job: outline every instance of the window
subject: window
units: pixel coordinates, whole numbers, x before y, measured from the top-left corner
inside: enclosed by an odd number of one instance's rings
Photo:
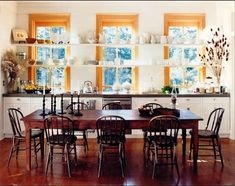
[[[107,62],[105,63],[116,65],[113,67],[105,67],[97,69],[97,81],[98,89],[104,91],[110,91],[113,84],[118,80],[121,84],[127,81],[132,84],[132,89],[135,90],[137,89],[137,67],[126,67],[122,65],[124,64],[126,65],[136,58],[136,48],[124,47],[113,47],[97,47],[97,60]],[[105,39],[105,43],[110,44],[116,44],[114,43],[122,44],[126,44],[130,41],[132,37],[137,31],[138,15],[97,15],[97,32],[96,30],[97,35],[102,34]]]
[[[199,66],[198,59],[198,53],[200,49],[196,47],[165,47],[164,51],[164,55],[165,59],[170,59],[169,67],[165,67],[165,84],[174,84],[180,87],[189,87],[193,85],[199,81],[203,81],[205,77],[205,68]],[[198,37],[199,32],[204,28],[205,24],[205,18],[204,14],[165,14],[164,19],[164,35],[170,35],[173,39],[172,43],[178,43],[183,42],[185,43],[190,42],[194,42]]]
[[[59,47],[54,48],[48,47],[31,47],[30,52],[31,58],[35,58],[38,61],[42,61],[42,66],[36,66],[29,68],[29,78],[41,86],[45,84],[49,86],[54,88],[55,92],[62,92],[66,91],[70,89],[70,71],[69,67],[67,67],[48,65],[54,61],[59,60],[65,60],[69,50],[64,47]],[[70,19],[70,15],[58,14],[29,14],[29,28],[31,37],[34,37],[38,39],[52,39],[54,34],[62,34],[69,30]]]

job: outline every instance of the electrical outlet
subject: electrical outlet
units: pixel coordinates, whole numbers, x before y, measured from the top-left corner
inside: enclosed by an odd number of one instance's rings
[[[4,79],[2,84],[4,87],[6,83]]]

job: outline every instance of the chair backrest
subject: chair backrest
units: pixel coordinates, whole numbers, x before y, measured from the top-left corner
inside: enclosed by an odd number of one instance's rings
[[[110,145],[119,143],[121,141],[119,140],[124,140],[125,138],[126,123],[125,119],[119,116],[111,115],[107,115],[109,116],[103,116],[98,118],[96,121],[97,137],[98,143],[106,144],[110,144]]]
[[[82,110],[88,110],[88,105],[85,103],[81,102],[77,103],[79,102],[73,102],[73,103],[67,106],[66,110],[72,110],[72,105],[73,107],[74,112],[76,110],[78,110],[78,105],[79,107],[79,109]]]
[[[152,118],[149,123],[150,133],[150,137],[153,136],[158,139],[157,142],[158,145],[164,145],[177,144],[177,138],[180,124],[178,118],[172,115],[161,115]]]
[[[51,116],[45,119],[44,122],[44,127],[46,135],[47,141],[47,143],[57,145],[63,145],[68,141],[70,137],[74,135],[74,122],[69,118],[64,116],[60,116],[54,115],[56,116]]]
[[[116,102],[111,102],[109,103],[108,103],[104,105],[103,104],[102,110],[121,110],[122,109],[122,105],[121,107],[120,103]]]
[[[142,106],[145,108],[154,109],[159,108],[163,108],[163,106],[157,103],[148,103]]]
[[[207,122],[206,130],[210,130],[214,132],[214,134],[218,135],[222,120],[224,112],[225,111],[224,108],[216,108],[218,109],[214,109],[210,114]]]
[[[13,108],[9,108],[8,111],[8,113],[12,129],[13,133],[14,136],[17,137],[24,137],[26,136],[22,136],[21,122],[20,119],[23,118],[23,115],[21,111],[17,109]]]

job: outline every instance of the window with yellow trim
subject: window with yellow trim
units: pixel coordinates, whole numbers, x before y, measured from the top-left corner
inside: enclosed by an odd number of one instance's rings
[[[63,92],[69,89],[69,76],[69,71],[68,67],[62,66],[61,65],[66,58],[67,53],[67,49],[64,47],[35,47],[31,49],[31,56],[36,59],[36,61],[40,62],[41,66],[36,64],[35,68],[31,68],[31,75],[33,80],[40,86],[46,85],[54,89],[54,91],[58,93]],[[31,35],[37,39],[46,40],[52,40],[52,37],[57,37],[62,34],[69,30],[69,20],[68,16],[62,15],[43,15],[45,14],[36,15],[30,14],[30,25]],[[44,18],[47,17],[47,19]]]
[[[98,85],[100,90],[106,91],[110,91],[113,84],[118,81],[121,84],[127,81],[132,84],[133,90],[136,88],[136,72],[135,67],[126,67],[123,65],[129,65],[135,58],[136,52],[136,48],[130,47],[117,47],[113,46],[109,47],[97,47],[97,57],[99,61],[103,61],[103,65],[115,65],[112,67],[103,67],[97,75]],[[133,16],[134,15],[97,15],[97,34],[103,38],[103,42],[107,44],[128,44],[131,40],[136,31],[137,22],[138,18],[137,15]]]
[[[198,53],[201,49],[197,47],[187,47],[187,44],[194,44],[199,37],[199,32],[204,28],[205,16],[202,14],[165,14],[164,27],[164,33],[172,38],[172,44],[183,44],[180,47],[176,46],[165,47],[165,58],[169,59],[169,65],[169,69],[164,72],[167,72],[165,76],[165,84],[173,84],[180,87],[190,87],[194,85],[198,82],[203,80],[205,75],[204,70],[199,64]]]

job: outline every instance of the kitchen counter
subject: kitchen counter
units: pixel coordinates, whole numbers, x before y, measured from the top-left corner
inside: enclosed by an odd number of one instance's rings
[[[172,96],[170,94],[154,93],[146,93],[136,92],[126,93],[122,92],[118,93],[108,92],[97,92],[99,93],[94,93],[80,94],[80,97],[168,97]],[[176,96],[181,97],[230,97],[230,94],[228,93],[221,94],[211,93],[181,93]],[[40,97],[43,95],[41,94],[36,94],[18,93],[6,93],[8,94],[3,94],[3,97]],[[64,97],[70,97],[70,94],[64,94]],[[50,97],[52,95],[50,94],[46,94],[46,97]]]

